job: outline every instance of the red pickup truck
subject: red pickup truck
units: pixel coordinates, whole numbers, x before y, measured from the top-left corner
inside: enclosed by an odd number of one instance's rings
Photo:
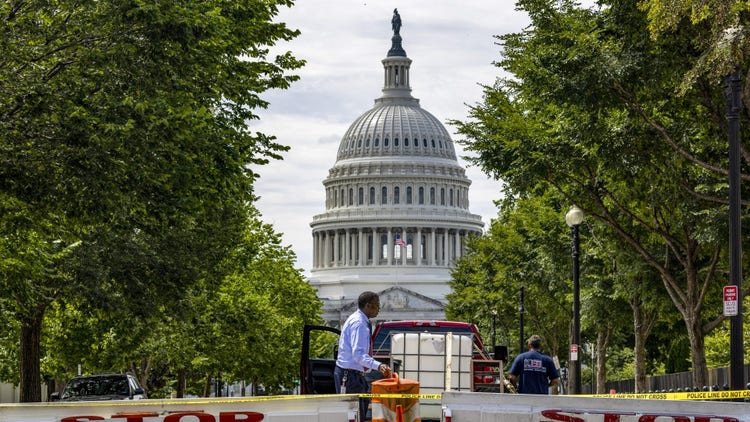
[[[463,372],[463,376],[469,374],[471,378],[457,376],[450,389],[441,384],[442,389],[478,390],[477,385],[488,386],[499,382],[498,375],[499,371],[491,365],[477,365],[480,360],[491,360],[490,355],[486,352],[476,325],[470,323],[450,321],[389,321],[377,323],[372,335],[371,355],[379,360],[387,362],[404,378],[412,378],[416,369],[407,364],[409,360],[422,358],[420,348],[409,350],[415,342],[429,342],[439,355],[444,355],[445,351],[437,350],[444,346],[446,337],[450,333],[456,341],[452,348],[459,358],[453,365],[454,371]],[[300,394],[335,394],[333,373],[340,329],[324,326],[309,326],[304,327],[300,371]],[[311,356],[311,342],[313,337],[320,338],[314,343],[318,348],[315,356]],[[468,359],[474,362],[470,367],[461,368],[459,363]],[[398,350],[391,350],[391,345],[395,338],[395,344],[403,346]],[[329,333],[324,341],[320,341],[321,332]],[[379,377],[378,373],[372,372],[372,381]],[[444,368],[430,371],[432,372],[445,372]],[[436,356],[433,352],[427,359]],[[425,371],[422,366],[419,370]]]

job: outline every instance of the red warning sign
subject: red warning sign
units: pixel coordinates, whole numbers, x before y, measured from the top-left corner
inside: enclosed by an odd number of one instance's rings
[[[730,285],[728,286],[724,286],[723,290],[723,294],[724,316],[734,316],[738,315],[738,289],[736,285]]]

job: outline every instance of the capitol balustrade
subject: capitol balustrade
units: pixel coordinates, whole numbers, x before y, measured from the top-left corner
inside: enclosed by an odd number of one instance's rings
[[[469,212],[463,209],[439,208],[434,208],[426,209],[423,207],[405,207],[382,209],[365,208],[361,207],[355,208],[350,208],[327,210],[325,213],[313,216],[313,224],[330,220],[340,223],[349,220],[378,219],[378,220],[400,218],[411,221],[415,218],[423,218],[427,220],[439,220],[462,221],[483,224],[480,216]]]

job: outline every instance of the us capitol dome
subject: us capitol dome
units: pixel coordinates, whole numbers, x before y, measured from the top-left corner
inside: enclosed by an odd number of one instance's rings
[[[480,216],[469,212],[469,189],[471,182],[458,162],[454,146],[449,134],[438,119],[420,106],[419,100],[411,96],[410,60],[403,49],[400,33],[401,21],[398,12],[394,9],[392,45],[382,62],[384,69],[382,96],[374,101],[374,106],[354,120],[341,140],[335,162],[323,183],[325,190],[325,212],[314,216],[311,224],[313,240],[313,266],[309,280],[324,304],[324,318],[329,324],[340,325],[357,307],[357,298],[362,291],[370,290],[380,294],[381,310],[377,320],[430,319],[445,319],[445,297],[450,291],[451,269],[465,251],[465,242],[468,236],[481,234],[484,226]]]

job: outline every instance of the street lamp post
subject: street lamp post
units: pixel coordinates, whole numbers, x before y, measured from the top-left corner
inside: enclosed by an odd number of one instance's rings
[[[570,348],[570,359],[573,363],[573,370],[570,376],[570,382],[572,385],[571,394],[581,394],[581,364],[578,355],[580,343],[580,297],[579,274],[579,225],[583,222],[584,216],[583,211],[574,204],[567,213],[565,217],[566,223],[571,229],[572,247],[571,247],[573,262],[573,290],[574,296],[573,311],[574,315],[573,322],[573,341]]]
[[[524,336],[524,314],[525,310],[524,305],[524,286],[520,286],[520,291],[519,316],[520,339],[519,348],[519,354],[526,351]]]
[[[739,67],[728,76],[724,92],[726,103],[726,113],[729,129],[729,237],[730,285],[737,286],[737,301],[739,310],[730,320],[730,382],[732,390],[739,390],[744,389],[743,338],[742,285],[741,214],[741,202],[740,187],[741,183],[740,150],[740,113],[742,109],[742,90]]]

